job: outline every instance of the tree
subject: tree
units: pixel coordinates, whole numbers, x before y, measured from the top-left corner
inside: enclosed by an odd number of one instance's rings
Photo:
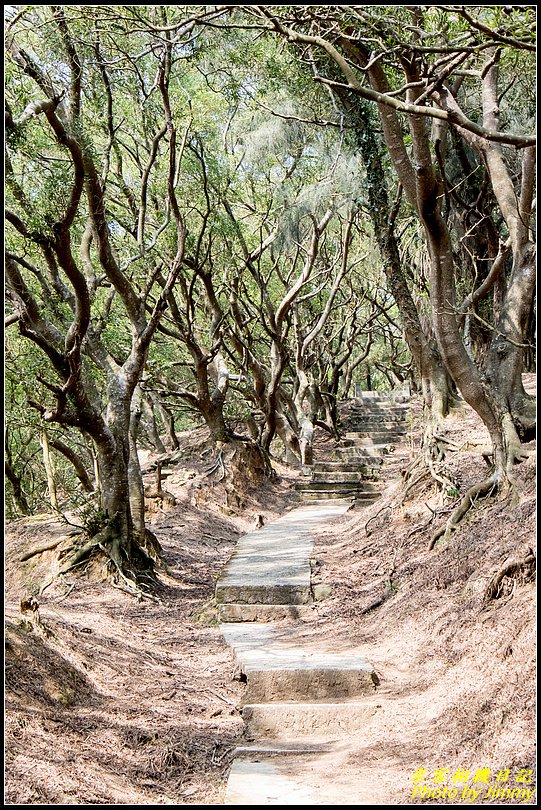
[[[513,7],[504,15],[495,7],[468,12],[463,9],[410,8],[327,7],[323,9],[258,6],[248,12],[266,21],[265,27],[300,47],[314,66],[317,82],[376,104],[388,153],[406,198],[423,227],[430,259],[430,295],[434,333],[446,368],[465,400],[478,412],[490,433],[494,455],[494,472],[466,496],[459,510],[463,512],[473,495],[485,494],[509,485],[512,464],[521,454],[517,432],[517,406],[527,402],[519,384],[525,329],[533,295],[532,266],[533,246],[528,222],[532,203],[532,172],[535,138],[530,133],[501,131],[497,113],[496,52],[519,52],[523,55],[534,50],[533,9]],[[495,195],[518,256],[506,291],[487,375],[468,354],[460,331],[455,291],[456,271],[453,258],[453,237],[442,208],[443,188],[437,153],[451,130],[475,143],[489,166]],[[481,83],[483,96],[476,110],[484,112],[481,124],[460,105],[461,77],[471,76]],[[522,170],[523,192],[517,191],[504,164],[504,146],[525,150]],[[323,53],[340,73],[340,81],[319,73],[311,52]],[[498,348],[506,360],[505,383],[499,374]],[[447,528],[455,527],[457,515],[452,515]],[[518,394],[510,395],[509,384]],[[432,122],[434,137],[427,126]]]
[[[89,434],[95,446],[98,460],[100,504],[105,523],[98,535],[71,556],[68,566],[98,545],[105,547],[116,572],[128,583],[139,566],[148,567],[156,549],[144,523],[143,487],[134,439],[133,395],[143,373],[151,341],[162,318],[169,294],[182,269],[186,229],[175,191],[189,120],[180,138],[168,96],[173,46],[167,35],[159,44],[141,34],[148,49],[143,59],[131,59],[127,47],[128,26],[119,33],[106,8],[67,12],[62,6],[44,10],[25,9],[13,19],[7,38],[10,78],[6,109],[8,210],[8,244],[6,268],[12,322],[17,322],[21,335],[41,349],[48,367],[37,379],[46,395],[29,401],[47,423],[57,423]],[[126,230],[137,240],[137,254],[126,255]],[[153,249],[159,243],[162,280],[158,285]],[[111,329],[111,318],[122,318],[127,328],[120,334]],[[126,206],[137,223],[136,229],[125,225]],[[123,87],[123,97],[112,91],[117,83]],[[37,299],[38,288],[44,293],[45,303]],[[95,113],[103,104],[106,117]],[[38,27],[42,34],[39,40],[32,34]]]

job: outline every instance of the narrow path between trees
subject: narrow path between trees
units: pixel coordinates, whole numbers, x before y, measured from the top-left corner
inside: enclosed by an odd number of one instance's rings
[[[333,772],[333,757],[347,746],[349,738],[358,736],[381,707],[375,670],[358,647],[336,652],[318,638],[315,604],[326,596],[325,589],[312,582],[312,551],[315,535],[349,510],[354,502],[372,502],[379,495],[374,482],[383,456],[403,434],[407,409],[388,398],[373,396],[352,406],[345,440],[334,449],[334,457],[306,469],[306,479],[299,489],[306,502],[272,523],[242,537],[215,590],[222,621],[221,632],[235,654],[238,677],[247,684],[242,703],[246,743],[237,748],[226,791],[224,804],[370,804],[374,795],[363,795],[359,784]]]

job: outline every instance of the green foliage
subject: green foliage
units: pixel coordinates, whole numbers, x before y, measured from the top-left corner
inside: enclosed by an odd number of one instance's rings
[[[108,518],[106,514],[94,505],[90,503],[78,509],[78,517],[82,524],[84,531],[88,536],[93,537],[105,528],[108,523]]]
[[[16,124],[29,104],[44,97],[47,82],[63,98],[56,112],[102,181],[107,232],[114,258],[140,307],[140,323],[147,324],[177,254],[181,227],[186,229],[181,271],[145,360],[145,386],[166,399],[183,427],[189,427],[198,408],[187,394],[197,395],[196,360],[206,356],[209,393],[214,392],[213,359],[219,356],[242,381],[229,387],[224,406],[227,423],[239,423],[263,403],[256,397],[253,366],[258,363],[265,387],[270,382],[272,353],[281,352],[284,377],[298,386],[296,362],[299,347],[331,300],[332,284],[343,263],[345,271],[324,326],[314,339],[304,359],[317,384],[325,387],[346,349],[343,372],[362,380],[369,366],[375,387],[389,387],[386,371],[402,372],[412,362],[397,325],[398,312],[388,293],[372,223],[384,182],[393,198],[398,188],[373,105],[350,92],[332,98],[325,83],[338,78],[319,56],[284,44],[268,27],[257,31],[250,7],[230,8],[212,28],[196,24],[185,34],[183,21],[209,11],[203,6],[60,6],[81,61],[81,112],[70,119],[71,74],[65,41],[50,7],[16,7],[12,34],[44,76],[41,88],[11,54],[6,61],[6,98],[15,124],[6,129],[6,204],[24,223],[27,236],[8,222],[5,245],[24,262],[19,270],[50,329],[51,343],[62,354],[74,318],[73,287],[65,272],[50,266],[41,245],[54,242],[54,224],[63,218],[73,192],[74,168],[68,147],[59,140],[43,113]],[[472,26],[460,10],[431,6],[313,7],[273,6],[285,23],[348,35],[352,44],[369,41],[397,98],[404,81],[401,59],[409,48],[423,47],[425,71],[437,70],[442,54],[464,42],[472,52],[457,97],[472,121],[482,120],[479,80],[491,34],[531,44],[534,11],[528,7],[466,7],[483,28]],[[121,285],[115,291],[94,235],[85,254],[85,232],[91,213],[85,188],[70,230],[70,245],[77,268],[85,276],[91,311],[91,333],[84,336],[81,386],[103,414],[110,407],[112,371],[128,363],[136,344],[134,319],[129,317]],[[7,339],[6,369],[9,451],[33,509],[46,486],[37,437],[42,426],[38,411],[28,409],[28,398],[53,409],[56,398],[51,388],[65,383],[48,354],[12,326]],[[527,132],[536,106],[532,52],[501,43],[499,67],[505,88],[501,104],[502,125]],[[497,237],[506,234],[492,196],[485,194],[486,178],[482,163],[464,143],[450,140],[443,168],[448,185],[458,191],[469,208],[484,193],[482,214],[492,220]],[[426,248],[411,208],[403,199],[396,222],[405,274],[422,317],[429,321]],[[477,263],[462,259],[457,291],[463,299],[488,261],[488,246]],[[328,209],[333,214],[319,236],[313,264],[292,300],[287,300],[311,255],[315,226]],[[58,474],[64,491],[80,501],[70,465],[58,458]],[[403,118],[403,146],[410,154],[413,141]],[[462,230],[453,234],[454,251],[465,250]],[[87,513],[83,519],[96,529],[104,515]],[[77,431],[55,424],[58,435],[75,439]],[[167,84],[171,118],[168,122],[161,89]],[[359,168],[368,160],[376,162],[379,175]],[[17,312],[16,295],[10,295],[6,314]],[[355,367],[370,335],[370,355]],[[283,322],[277,326],[276,315],[282,306]],[[178,211],[172,211],[171,184]],[[479,313],[490,319],[483,302]],[[520,154],[513,167],[520,174]],[[350,242],[344,243],[350,219]]]

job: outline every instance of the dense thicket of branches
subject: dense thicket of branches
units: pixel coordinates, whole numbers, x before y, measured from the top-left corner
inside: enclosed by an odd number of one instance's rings
[[[5,135],[6,139],[7,420],[5,465],[11,515],[39,510],[48,491],[53,506],[93,498],[98,510],[95,531],[118,571],[151,563],[138,446],[175,446],[177,428],[203,418],[218,449],[235,442],[262,455],[285,452],[289,461],[311,462],[314,425],[337,434],[337,400],[352,394],[354,386],[408,384],[423,394],[427,408],[426,450],[456,398],[463,397],[481,416],[491,436],[493,469],[480,492],[506,487],[535,424],[535,411],[520,382],[524,363],[533,364],[535,238],[533,228],[535,189],[535,7],[284,6],[18,6],[9,8],[6,35]]]

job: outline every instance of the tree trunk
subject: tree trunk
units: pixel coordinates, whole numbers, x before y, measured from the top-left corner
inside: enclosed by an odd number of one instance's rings
[[[77,476],[86,492],[94,492],[94,485],[90,477],[84,464],[77,454],[67,445],[59,439],[51,438],[49,441],[49,445],[61,453],[70,461],[74,468]]]
[[[128,468],[128,478],[130,509],[135,540],[138,545],[144,545],[146,535],[144,501],[144,487],[137,449],[137,437],[142,415],[143,397],[139,386],[137,386],[132,398],[128,432],[129,457]]]
[[[180,445],[175,431],[174,420],[174,416],[164,404],[160,402],[156,396],[151,395],[152,407],[157,408],[163,422],[167,438],[167,441],[170,446],[170,449],[175,450],[179,449]]]
[[[435,427],[446,416],[453,401],[451,382],[448,376],[438,346],[424,333],[417,309],[403,271],[398,245],[394,232],[393,222],[395,215],[389,200],[383,164],[383,151],[376,137],[367,103],[359,99],[353,113],[358,122],[359,132],[357,140],[367,175],[370,213],[388,284],[398,308],[406,342],[411,353],[422,383],[423,399],[432,416]]]
[[[532,307],[532,301],[536,282],[535,253],[534,247],[530,244],[519,258],[515,262],[510,282],[487,358],[487,376],[496,393],[501,407],[509,412],[520,437],[528,440],[533,437],[536,419],[536,404],[524,391],[522,378],[525,344]]]
[[[150,441],[156,452],[162,454],[166,452],[166,449],[159,434],[154,409],[154,404],[149,396],[144,396],[143,405],[145,411],[148,428],[148,433]]]
[[[58,503],[54,468],[50,454],[48,438],[46,432],[41,433],[40,443],[42,448],[44,465],[46,473],[50,503],[53,510],[58,512]]]
[[[489,389],[483,384],[477,367],[467,353],[459,331],[456,310],[453,261],[450,236],[437,204],[437,195],[435,185],[430,194],[430,189],[419,195],[423,200],[421,207],[421,216],[428,242],[431,264],[430,292],[436,337],[448,370],[465,400],[480,416],[489,432],[493,446],[495,467],[494,482],[499,485],[507,483],[510,458],[510,445],[515,443],[503,414]],[[428,187],[433,182],[430,176],[427,180]]]
[[[134,531],[130,501],[129,473],[128,475],[129,460],[128,422],[123,429],[118,426],[111,433],[110,440],[97,443],[97,452],[99,475],[101,483],[100,506],[109,527],[111,527],[114,559],[121,568],[126,561],[131,562],[134,555]]]
[[[17,510],[23,515],[29,515],[31,512],[29,505],[22,487],[22,481],[16,473],[12,466],[6,458],[5,461],[5,474],[12,487],[13,499]]]

